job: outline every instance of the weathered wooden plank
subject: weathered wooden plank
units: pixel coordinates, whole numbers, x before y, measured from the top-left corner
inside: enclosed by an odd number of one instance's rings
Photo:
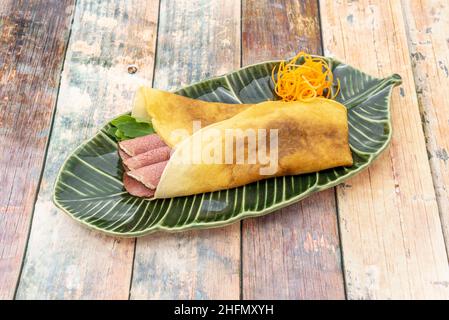
[[[0,6],[0,163],[0,181],[2,181],[2,190],[0,194],[0,300],[13,298],[20,271],[29,230],[33,207],[41,173],[53,110],[55,104],[64,54],[67,45],[74,0],[58,1],[16,1],[4,0]]]
[[[129,110],[134,92],[140,84],[151,82],[154,64],[155,43],[158,12],[158,0],[108,1],[79,0],[76,7],[73,26],[63,73],[52,135],[43,178],[36,206],[24,268],[18,290],[17,297],[21,299],[27,298],[108,299],[127,299],[129,294],[134,244],[133,239],[121,240],[104,236],[80,226],[54,207],[51,200],[54,179],[64,159],[77,145],[90,136],[108,119]],[[138,70],[136,74],[128,74],[128,64],[137,64]]]
[[[297,204],[265,217],[244,221],[242,237],[243,289],[243,299],[280,299],[285,298],[310,299],[317,298],[341,299],[345,297],[341,264],[334,189],[315,195]],[[318,12],[318,5],[316,1],[289,1],[269,0],[257,1],[253,0],[243,2],[243,45],[242,56],[244,65],[275,58],[286,58],[301,50],[321,54],[321,42]]]
[[[421,117],[423,121],[427,146],[437,199],[440,211],[440,217],[446,242],[446,249],[449,255],[449,150],[449,101],[446,96],[449,85],[449,39],[448,35],[449,29],[449,2],[440,0],[420,0],[415,2],[401,1],[404,9],[407,26],[409,49],[410,47],[413,68],[414,78],[421,109]]]
[[[338,188],[338,202],[347,290],[348,297],[352,299],[385,298],[449,298],[449,270],[438,210],[425,144],[412,72],[412,65],[407,47],[406,30],[400,1],[329,1],[320,1],[323,41],[326,53],[334,55],[371,74],[383,76],[396,72],[403,76],[403,86],[394,92],[392,102],[393,138],[391,146],[372,167]]]
[[[240,227],[238,223],[226,228],[188,232],[177,234],[156,234],[137,240],[131,296],[132,299],[158,298],[163,299],[239,299],[240,243]],[[239,67],[240,63],[240,0],[221,0],[217,1],[201,0],[161,0],[157,57],[154,86],[165,90],[177,88],[208,77],[225,73]]]

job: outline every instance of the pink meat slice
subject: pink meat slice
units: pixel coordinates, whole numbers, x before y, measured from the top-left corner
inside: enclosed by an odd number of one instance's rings
[[[138,169],[132,170],[126,173],[128,175],[136,180],[141,182],[146,187],[152,189],[156,189],[161,177],[164,170],[168,162],[169,161],[164,161],[158,163],[152,164]]]
[[[120,149],[130,156],[135,156],[148,151],[151,150],[162,147],[166,145],[162,140],[157,134],[148,135],[132,139],[119,142]]]
[[[123,160],[124,165],[130,170],[134,170],[153,164],[168,160],[170,157],[170,153],[171,149],[167,146],[163,146],[165,147],[160,147],[137,155]]]
[[[131,177],[124,173],[123,177],[123,181],[126,191],[132,195],[139,197],[146,197],[150,198],[154,196],[155,190],[150,189],[146,187],[140,182]]]
[[[119,148],[118,149],[118,153],[122,161],[123,169],[124,167],[125,171],[129,171],[129,169],[127,167],[124,162],[132,157],[130,156],[124,152],[124,151]]]
[[[128,159],[132,157],[130,156],[122,150],[119,147],[118,151],[119,155],[122,160],[122,161],[126,161]]]

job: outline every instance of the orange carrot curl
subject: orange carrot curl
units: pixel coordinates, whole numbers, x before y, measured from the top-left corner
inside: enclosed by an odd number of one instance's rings
[[[334,99],[337,95],[340,89],[340,82],[337,80],[337,91],[332,96],[333,76],[332,72],[327,63],[323,58],[313,57],[309,54],[301,52],[288,62],[282,61],[278,68],[277,75],[275,76],[276,66],[272,71],[272,78],[275,85],[275,92],[282,100],[287,102],[292,101],[310,101],[317,97],[324,97],[330,99]],[[297,61],[303,57],[303,63],[298,65]]]

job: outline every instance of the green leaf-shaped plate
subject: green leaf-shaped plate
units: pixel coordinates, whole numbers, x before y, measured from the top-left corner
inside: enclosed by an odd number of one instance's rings
[[[355,164],[351,167],[340,167],[310,174],[272,178],[233,189],[184,197],[152,201],[132,196],[125,191],[122,182],[122,166],[117,153],[117,143],[108,136],[108,125],[102,128],[95,136],[78,147],[65,162],[60,171],[55,184],[54,203],[73,218],[85,225],[112,235],[123,236],[142,236],[158,230],[171,231],[179,231],[197,228],[208,228],[226,225],[245,218],[259,216],[272,212],[302,199],[316,192],[335,186],[370,165],[388,145],[391,137],[391,126],[389,104],[392,88],[401,82],[400,76],[396,75],[383,79],[374,78],[350,66],[327,57],[336,79],[340,79],[341,89],[336,99],[348,108],[350,144]],[[254,103],[275,99],[270,75],[272,69],[280,61],[272,61],[249,66],[221,77],[213,78],[181,89],[176,93],[193,98],[230,103]]]

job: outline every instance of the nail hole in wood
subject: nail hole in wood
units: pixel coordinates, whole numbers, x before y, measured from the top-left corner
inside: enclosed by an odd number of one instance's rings
[[[138,70],[137,66],[133,64],[134,65],[129,65],[127,71],[128,69],[128,73],[131,74],[135,74]]]

